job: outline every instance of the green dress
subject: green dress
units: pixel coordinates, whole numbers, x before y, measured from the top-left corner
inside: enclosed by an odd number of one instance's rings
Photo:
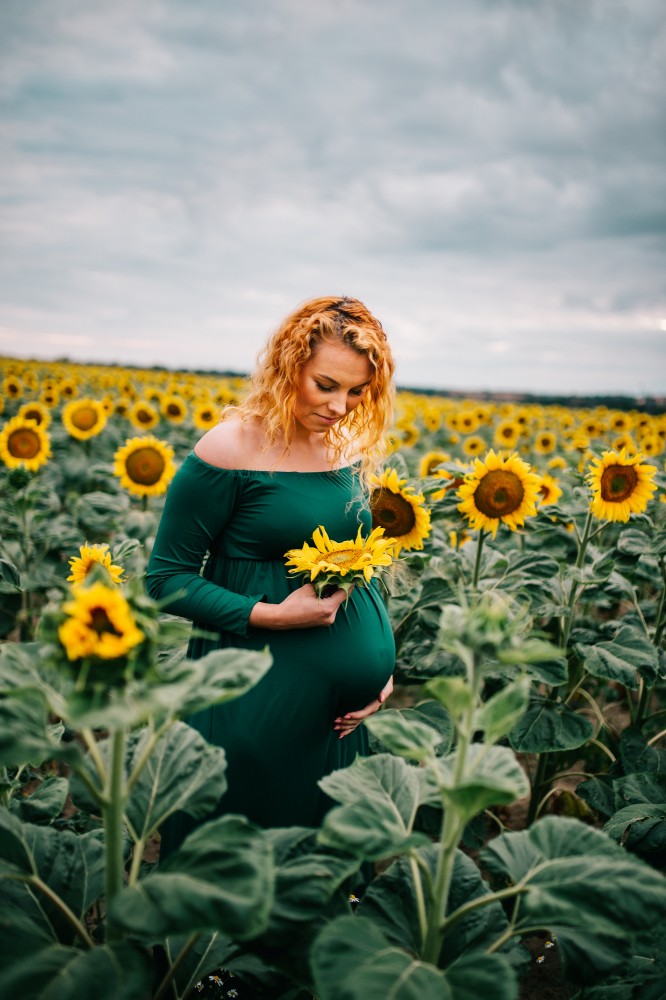
[[[258,629],[247,624],[255,602],[279,603],[304,582],[290,575],[285,567],[285,551],[311,541],[313,531],[321,523],[333,540],[354,539],[360,522],[366,535],[371,529],[370,511],[361,502],[357,479],[351,467],[331,472],[304,472],[225,470],[210,465],[192,453],[188,455],[170,486],[148,569],[148,591],[157,600],[176,594],[165,609],[217,634],[214,639],[192,638],[188,655],[196,658],[217,647],[270,648],[274,663],[262,680],[240,699],[204,710],[187,720],[210,742],[225,747],[228,787],[216,813],[241,813],[264,827],[300,825],[317,827],[331,803],[316,784],[323,775],[350,764],[358,754],[368,754],[367,733],[363,725],[341,740],[332,727],[337,715],[363,708],[378,696],[394,670],[395,646],[386,609],[375,580],[366,588],[356,587],[330,627],[284,630]],[[165,830],[165,840],[174,846],[194,824],[181,814]]]

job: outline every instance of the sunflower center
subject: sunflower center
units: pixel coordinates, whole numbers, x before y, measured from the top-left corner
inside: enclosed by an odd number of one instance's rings
[[[44,418],[43,413],[39,410],[31,408],[27,408],[22,414],[23,418],[28,420],[32,420],[38,424],[42,423]]]
[[[370,501],[373,527],[383,526],[387,536],[398,537],[406,535],[415,527],[416,519],[413,507],[405,498],[382,487],[373,491]]]
[[[96,409],[91,406],[84,405],[76,409],[71,415],[72,424],[80,430],[89,430],[97,424],[98,420],[98,414]]]
[[[607,502],[621,502],[631,496],[638,482],[638,476],[633,466],[611,465],[606,468],[601,477],[601,498]]]
[[[180,406],[176,403],[169,403],[167,407],[167,412],[168,416],[180,416],[182,411]]]
[[[499,518],[511,514],[519,508],[524,496],[523,486],[518,476],[511,471],[498,469],[486,473],[481,480],[474,494],[474,500],[477,507],[482,513],[491,518]]]
[[[40,440],[37,434],[29,428],[24,427],[12,432],[9,436],[7,444],[8,451],[13,458],[26,460],[36,457],[40,451]]]
[[[135,416],[137,421],[140,423],[150,424],[153,420],[153,414],[149,411],[143,408],[139,408],[136,412]]]
[[[344,549],[324,554],[317,560],[320,562],[327,562],[344,568],[351,567],[361,554],[363,550],[356,548]]]
[[[125,461],[127,474],[133,482],[148,486],[153,485],[159,481],[165,469],[165,460],[159,452],[150,447],[142,447],[133,452]]]
[[[90,610],[90,626],[92,630],[96,632],[98,636],[105,634],[121,635],[122,633],[117,630],[111,621],[106,611],[103,607],[95,607]]]

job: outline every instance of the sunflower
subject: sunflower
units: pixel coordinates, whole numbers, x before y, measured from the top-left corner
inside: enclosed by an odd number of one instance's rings
[[[127,414],[128,418],[134,427],[144,430],[151,430],[159,423],[160,417],[158,410],[150,403],[146,399],[135,402],[129,409]]]
[[[617,411],[612,413],[609,419],[609,425],[611,430],[619,434],[625,433],[631,430],[633,426],[633,419],[628,412]]]
[[[534,451],[540,455],[546,455],[551,453],[555,450],[557,443],[557,437],[552,431],[542,430],[537,433],[534,440]]]
[[[370,497],[370,505],[373,527],[381,526],[394,540],[394,554],[397,556],[403,548],[407,550],[423,548],[423,540],[429,535],[431,530],[429,509],[424,506],[424,495],[414,493],[413,487],[404,486],[406,479],[399,479],[396,469],[387,469],[379,476],[370,476],[370,484],[373,488]]]
[[[475,410],[469,409],[461,409],[458,413],[457,428],[463,435],[472,434],[479,428],[479,419]]]
[[[657,471],[657,467],[641,463],[642,453],[629,457],[623,448],[619,453],[614,451],[604,452],[600,458],[595,458],[590,464],[587,479],[593,495],[590,511],[598,519],[627,522],[631,514],[643,512],[657,487],[653,480]]]
[[[419,477],[424,477],[436,474],[437,466],[443,463],[451,461],[451,455],[445,452],[439,451],[431,451],[424,454],[420,460],[418,472]]]
[[[464,441],[462,448],[464,454],[470,457],[474,457],[486,449],[486,443],[480,435],[472,435]]]
[[[3,395],[10,399],[15,400],[21,397],[23,390],[23,384],[20,378],[10,375],[3,380],[2,387],[2,391]]]
[[[28,471],[37,471],[42,465],[46,463],[51,455],[50,440],[46,431],[36,421],[17,416],[8,421],[0,434],[0,458],[9,469],[22,468]]]
[[[112,563],[108,543],[90,545],[86,544],[79,547],[80,556],[72,557],[69,561],[71,574],[66,580],[75,584],[83,583],[93,566],[100,565],[107,571],[113,584],[121,584],[124,571],[123,567]]]
[[[370,580],[376,568],[390,565],[392,561],[392,548],[395,541],[391,538],[383,538],[384,531],[382,527],[375,527],[364,541],[360,526],[355,540],[337,542],[330,539],[322,525],[313,532],[314,548],[306,542],[301,549],[292,549],[285,553],[290,573],[306,573],[315,587],[317,594],[321,596],[326,587],[333,585],[345,590],[347,595],[354,584],[366,585]]]
[[[51,421],[51,415],[47,407],[42,403],[37,401],[22,403],[16,415],[26,420],[32,420],[44,429],[48,427]]]
[[[640,451],[645,455],[649,457],[658,457],[664,449],[664,443],[658,433],[646,434],[641,436],[640,445]]]
[[[121,395],[115,400],[114,409],[116,414],[122,417],[126,417],[132,402],[131,398],[126,395]]]
[[[94,399],[87,397],[71,401],[65,405],[62,411],[62,421],[69,434],[77,440],[87,440],[99,434],[105,427],[107,420],[106,412],[102,404]]]
[[[621,433],[614,438],[611,443],[611,449],[618,452],[624,449],[628,452],[633,453],[637,452],[639,450],[637,445],[630,433]]]
[[[541,480],[539,506],[540,507],[556,503],[562,494],[562,490],[556,478],[548,474],[541,474]]]
[[[45,388],[40,391],[39,400],[45,407],[52,408],[58,405],[60,398],[56,388]]]
[[[187,405],[183,399],[174,393],[164,396],[160,404],[160,411],[163,417],[176,424],[180,424],[186,419],[188,411]]]
[[[419,429],[412,421],[400,421],[396,423],[393,433],[399,441],[399,447],[411,448],[419,440]]]
[[[76,396],[77,389],[76,382],[70,378],[63,378],[58,384],[58,390],[61,397],[71,400]]]
[[[164,493],[176,470],[173,460],[174,451],[171,446],[151,436],[130,438],[115,454],[113,473],[121,479],[121,485],[134,495],[142,497]]]
[[[144,635],[136,626],[128,603],[119,591],[98,582],[89,587],[77,587],[71,600],[63,603],[63,611],[68,617],[59,628],[58,635],[70,661],[92,656],[107,660],[116,659],[127,654],[131,649],[143,641]]]
[[[494,441],[497,446],[505,448],[515,447],[523,431],[522,425],[516,419],[503,419],[497,426],[494,433]]]
[[[536,507],[540,491],[541,479],[515,452],[508,457],[501,452],[490,450],[483,461],[476,459],[472,470],[458,490],[461,502],[458,506],[473,528],[489,530],[494,537],[501,522],[513,530],[524,524],[525,518],[536,514]]]
[[[209,402],[200,402],[194,406],[192,414],[192,419],[195,426],[200,429],[207,430],[214,426],[218,423],[219,419],[218,413],[215,405]]]
[[[441,424],[442,415],[440,409],[434,406],[428,406],[423,409],[422,418],[424,426],[429,432],[434,432],[438,430]]]

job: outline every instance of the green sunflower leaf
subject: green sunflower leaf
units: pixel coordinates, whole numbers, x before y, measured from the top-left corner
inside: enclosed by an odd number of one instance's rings
[[[622,625],[612,640],[593,645],[577,644],[575,648],[577,653],[584,662],[586,671],[595,677],[616,682],[632,689],[638,689],[641,673],[647,671],[654,681],[659,667],[658,651],[642,630],[633,625]]]
[[[594,728],[591,722],[582,716],[577,714],[565,703],[553,703],[541,696],[533,695],[532,701],[525,714],[511,731],[508,736],[510,744],[516,752],[535,753],[573,749],[582,745],[594,735]]]
[[[204,823],[186,838],[181,847],[165,860],[158,871],[141,880],[136,886],[126,888],[112,901],[111,914],[117,925],[149,942],[157,942],[170,935],[218,929],[241,940],[254,937],[265,929],[272,906],[275,874],[272,850],[264,832],[243,817],[230,815]]]
[[[80,1000],[84,997],[93,997],[97,1000],[132,1000],[149,994],[153,972],[150,956],[136,945],[123,942],[95,947],[87,951],[55,945],[36,952],[0,973],[0,990],[5,997],[29,997],[33,1000],[50,1000],[57,990],[58,1000]]]
[[[320,780],[320,784],[324,792],[343,804],[327,813],[318,837],[320,843],[368,860],[378,860],[427,842],[428,838],[423,834],[412,832],[418,806],[424,801],[419,769],[409,765],[401,758],[387,754],[380,754],[369,758],[357,758],[350,767],[336,771]]]

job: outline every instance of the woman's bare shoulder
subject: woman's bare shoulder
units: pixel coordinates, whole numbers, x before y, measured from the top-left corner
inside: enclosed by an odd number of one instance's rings
[[[194,451],[197,456],[210,465],[224,469],[247,469],[257,449],[261,446],[255,429],[238,417],[230,417],[207,432],[195,445]]]

